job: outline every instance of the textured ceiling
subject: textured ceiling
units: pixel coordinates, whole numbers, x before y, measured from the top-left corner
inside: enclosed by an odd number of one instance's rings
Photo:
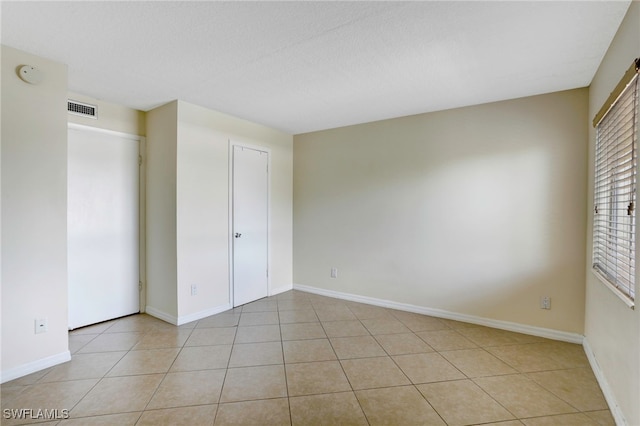
[[[627,1],[566,1],[320,2],[3,2],[1,6],[2,44],[69,64],[69,90],[145,111],[177,98],[295,134],[390,118],[588,86],[631,2]]]

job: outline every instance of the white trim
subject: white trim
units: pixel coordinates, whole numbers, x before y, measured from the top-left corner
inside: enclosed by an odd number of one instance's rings
[[[146,137],[134,134],[116,131],[80,124],[68,122],[67,124],[68,130],[85,131],[117,137],[134,141],[138,143],[138,152],[141,162],[138,175],[139,181],[139,240],[138,244],[139,250],[139,282],[142,286],[138,293],[139,297],[139,312],[142,313],[146,312],[146,280],[147,276],[146,271]]]
[[[232,306],[228,304],[223,305],[211,308],[187,315],[178,317],[177,324],[178,326],[189,323],[195,321],[217,314],[230,310]]]
[[[607,380],[598,363],[594,353],[586,337],[583,339],[583,347],[593,372],[600,387],[614,419],[616,425],[621,426],[628,425],[623,413]]]
[[[403,303],[340,292],[303,285],[297,284],[293,284],[293,289],[316,294],[393,309],[459,321],[530,335],[571,343],[582,344],[585,336],[579,334],[509,322],[453,312]]]
[[[204,310],[191,314],[177,317],[150,306],[147,306],[146,311],[147,314],[174,325],[178,326],[192,322],[232,309],[231,304],[226,304]]]
[[[277,294],[273,292],[271,285],[272,270],[271,259],[272,261],[271,250],[271,246],[272,240],[271,235],[271,196],[272,192],[271,188],[272,154],[271,148],[267,147],[239,141],[237,142],[228,139],[228,145],[229,167],[228,165],[229,176],[228,180],[229,188],[228,192],[229,196],[228,206],[229,212],[228,216],[229,220],[228,230],[229,229],[229,293],[229,306],[234,307],[234,277],[233,272],[234,268],[233,243],[234,245],[233,230],[233,164],[234,166],[233,153],[234,147],[237,146],[267,153],[267,269],[268,273],[267,278],[267,297]]]
[[[93,131],[95,132],[119,137],[136,141],[140,141],[145,138],[142,136],[128,133],[110,130],[91,126],[68,122],[68,129],[84,131]]]
[[[174,325],[178,325],[178,318],[161,310],[151,306],[147,305],[145,313],[149,315]]]
[[[603,274],[599,272],[596,268],[592,267],[591,271],[601,283],[617,296],[625,305],[631,309],[635,309],[635,302],[629,296],[625,294],[619,289],[612,284]]]
[[[0,383],[4,383],[42,370],[71,360],[71,355],[69,350],[47,357],[34,361],[0,372]]]

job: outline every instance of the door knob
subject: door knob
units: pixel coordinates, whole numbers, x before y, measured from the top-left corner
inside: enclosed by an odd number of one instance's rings
[[[235,233],[235,238],[240,238],[241,237],[241,233]]]

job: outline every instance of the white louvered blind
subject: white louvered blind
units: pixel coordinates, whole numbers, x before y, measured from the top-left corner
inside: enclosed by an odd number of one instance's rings
[[[635,224],[637,164],[638,124],[638,75],[637,73],[596,127],[595,175],[593,239],[593,267],[626,297],[635,300]]]

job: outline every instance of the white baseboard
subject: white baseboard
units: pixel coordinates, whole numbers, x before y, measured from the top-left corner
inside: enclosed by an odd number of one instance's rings
[[[591,368],[602,391],[617,426],[626,426],[628,424],[611,388],[607,380],[598,363],[594,353],[588,341],[588,338],[585,337],[583,341],[583,348],[590,364]]]
[[[231,309],[232,308],[230,304],[226,304],[217,307],[211,308],[188,315],[176,317],[151,306],[146,306],[146,312],[147,314],[172,324],[178,326],[214,315]]]
[[[213,315],[232,309],[232,307],[230,304],[226,304],[215,307],[184,316],[179,316],[177,324],[178,326],[202,319],[207,317]]]
[[[579,334],[510,322],[457,313],[439,309],[425,307],[364,296],[324,289],[298,284],[293,284],[293,289],[315,294],[377,306],[447,319],[476,324],[499,329],[531,335],[570,343],[583,344],[584,336]]]
[[[0,372],[0,383],[4,383],[36,372],[71,360],[71,355],[69,350],[61,353],[44,358],[31,362]]]
[[[178,318],[170,314],[168,314],[161,310],[151,306],[147,305],[145,308],[145,313],[149,315],[174,325],[178,325]]]

